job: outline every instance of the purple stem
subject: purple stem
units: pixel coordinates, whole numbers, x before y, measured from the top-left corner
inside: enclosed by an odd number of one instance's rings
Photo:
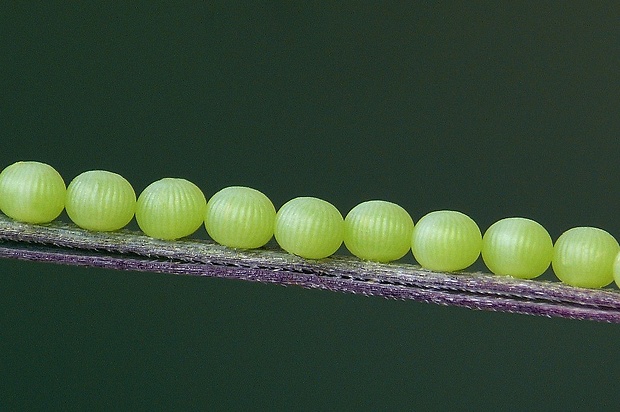
[[[487,310],[620,323],[620,292],[606,289],[602,290],[576,288],[556,282],[525,280],[480,273],[442,273],[427,271],[413,265],[364,262],[352,257],[341,256],[315,261],[306,260],[278,250],[267,249],[251,250],[234,250],[206,241],[193,239],[165,241],[150,238],[140,233],[126,230],[108,233],[87,231],[58,221],[45,225],[32,225],[15,222],[0,214],[0,257],[73,265],[148,272],[229,278],[371,295]]]

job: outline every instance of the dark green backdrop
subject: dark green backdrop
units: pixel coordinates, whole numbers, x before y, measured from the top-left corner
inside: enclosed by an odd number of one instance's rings
[[[415,2],[398,6],[388,3],[299,6],[294,2],[247,5],[134,3],[130,5],[37,5],[35,1],[0,8],[0,168],[21,159],[52,163],[67,180],[88,169],[107,169],[123,174],[138,191],[160,177],[180,176],[196,182],[209,195],[230,184],[248,185],[266,192],[277,207],[292,197],[307,195],[328,199],[344,213],[359,202],[380,197],[406,206],[416,221],[426,212],[444,208],[461,210],[474,218],[483,230],[503,216],[525,216],[541,221],[555,238],[570,226],[599,226],[620,237],[618,210],[620,151],[619,8],[614,2],[578,2],[480,2],[464,6]],[[399,410],[613,409],[618,397],[620,326],[493,313],[244,282],[56,266],[0,260],[0,410],[59,409],[225,409]]]

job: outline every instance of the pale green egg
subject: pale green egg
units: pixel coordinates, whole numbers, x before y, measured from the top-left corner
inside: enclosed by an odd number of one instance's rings
[[[456,271],[464,269],[473,264],[477,259],[481,251],[482,241],[481,233],[476,223],[466,215],[456,211],[443,210],[429,213],[420,219],[414,228],[412,238],[412,252],[418,263],[424,268],[437,271]]]
[[[149,236],[156,238],[170,240],[176,239],[191,235],[203,224],[206,207],[206,200],[202,191],[194,184],[184,179],[176,178],[165,178],[150,184],[138,197],[135,214],[137,223],[143,232]]]
[[[347,215],[344,221],[344,243],[350,252],[361,259],[380,262],[388,262],[402,258],[409,250],[411,246],[411,239],[414,223],[408,212],[399,205],[387,201],[375,200],[361,203],[354,207]]]
[[[275,222],[274,233],[277,242],[287,252],[309,259],[320,259],[331,255],[337,251],[343,241],[344,231],[344,222],[341,214],[333,205],[321,199],[310,197],[299,197],[289,201],[283,205],[277,213]]]
[[[537,222],[529,219],[516,217],[503,219],[490,226],[484,234],[482,242],[482,257],[487,267],[494,273],[500,275],[508,275],[519,278],[530,279],[540,276],[550,265],[553,254],[553,242],[547,230]]]
[[[94,170],[82,173],[73,179],[67,188],[65,207],[69,218],[77,225],[85,229],[97,231],[114,231],[126,226],[134,216],[136,205],[136,196],[133,188],[127,180],[118,174],[101,170]]]
[[[604,230],[592,227],[575,227],[563,233],[556,241],[552,261],[553,271],[562,282],[574,286],[589,288],[599,288],[610,284],[614,279],[613,270],[614,262],[619,251],[619,245],[615,238]]]
[[[33,161],[19,161],[5,168],[0,174],[0,210],[8,216],[16,220],[28,223],[47,223],[58,217],[64,208],[65,202],[66,187],[63,179],[53,167],[44,163]]]
[[[616,256],[613,266],[613,274],[614,280],[617,286],[620,287],[620,251]]]
[[[220,244],[234,248],[244,248],[248,249],[262,247],[273,237],[276,212],[272,203],[268,197],[259,191],[251,188],[235,186],[225,188],[214,194],[208,202],[205,217],[205,227],[210,237]]]

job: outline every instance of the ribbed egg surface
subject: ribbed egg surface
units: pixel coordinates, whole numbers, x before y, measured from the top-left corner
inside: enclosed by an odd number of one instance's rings
[[[353,208],[347,215],[345,219],[344,243],[350,252],[361,259],[380,262],[388,262],[402,258],[409,250],[411,246],[411,238],[414,226],[413,220],[405,209],[398,205],[387,201],[374,200],[361,203]]]
[[[72,180],[67,189],[66,203],[65,207],[68,215],[75,224],[85,229],[97,231],[110,231],[117,230],[127,225],[134,216],[136,205],[136,196],[132,186],[126,179],[116,173],[100,170],[94,170],[82,173]]]
[[[549,267],[553,254],[553,242],[547,230],[537,222],[529,219],[516,217],[503,219],[495,223],[488,228],[483,237],[482,248],[482,257],[487,267],[494,273],[500,275],[508,275],[519,278],[530,279],[540,276]]]
[[[481,233],[476,223],[466,215],[456,211],[443,210],[429,213],[420,219],[413,231],[412,242],[412,251],[415,258],[421,266],[427,269],[438,271],[458,271],[466,268],[475,262],[481,252],[482,238]]]
[[[160,239],[171,240],[191,235],[203,224],[206,207],[206,200],[204,195],[198,187],[188,180],[177,178],[165,178],[148,185],[140,195],[137,201],[136,214],[136,220],[142,231],[149,236]]]
[[[213,195],[207,204],[205,219],[205,227],[210,237],[220,244],[234,248],[244,248],[248,249],[262,247],[273,237],[276,212],[271,200],[258,190],[246,187],[233,186],[225,188]]]
[[[63,179],[53,167],[44,163],[32,161],[19,161],[5,168],[0,174],[0,210],[8,216],[16,220],[28,223],[47,223],[58,217],[64,208],[66,191],[66,187]]]
[[[277,213],[276,218],[274,232],[276,240],[281,247],[288,252],[308,259],[320,259],[331,255],[338,250],[343,241],[344,233],[344,222],[341,214],[333,205],[323,200],[312,197],[297,197],[284,204]]]

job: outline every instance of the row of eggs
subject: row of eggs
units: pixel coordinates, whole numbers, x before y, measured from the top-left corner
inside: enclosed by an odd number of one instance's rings
[[[594,288],[606,286],[615,280],[620,286],[620,247],[612,235],[601,229],[590,227],[577,227],[564,232],[554,244],[545,228],[533,220],[517,217],[500,220],[489,227],[483,237],[477,224],[463,213],[446,210],[430,212],[415,224],[406,210],[391,202],[377,200],[364,202],[354,207],[344,219],[336,207],[320,198],[298,197],[286,202],[277,212],[269,198],[257,190],[246,187],[227,187],[216,193],[207,201],[202,191],[194,184],[184,179],[165,178],[148,185],[137,199],[131,184],[119,174],[98,170],[84,172],[73,179],[67,187],[59,173],[44,162],[15,162],[0,173],[0,210],[10,218],[27,223],[45,223],[56,219],[64,209],[76,226],[95,231],[111,231],[120,229],[129,223],[134,216],[141,230],[147,235],[155,238],[172,240],[191,235],[203,224],[211,238],[224,246],[247,249],[262,247],[274,236],[279,245],[288,252],[309,259],[322,259],[335,253],[343,242],[350,252],[361,259],[380,262],[398,260],[411,250],[417,262],[426,269],[447,272],[463,270],[475,262],[481,253],[485,265],[495,274],[531,279],[541,275],[551,264],[556,275],[561,281],[574,286]]]

